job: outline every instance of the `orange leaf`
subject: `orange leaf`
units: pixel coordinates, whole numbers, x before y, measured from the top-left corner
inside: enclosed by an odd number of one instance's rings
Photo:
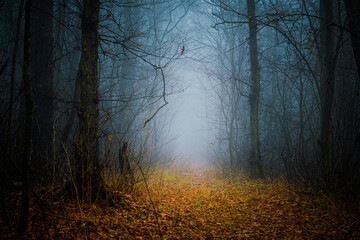
[[[108,120],[110,118],[110,114],[107,112],[105,115],[105,120]]]

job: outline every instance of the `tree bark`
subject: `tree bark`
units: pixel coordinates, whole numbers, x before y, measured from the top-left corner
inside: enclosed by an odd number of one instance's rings
[[[332,141],[332,120],[334,96],[334,89],[335,81],[334,70],[335,66],[334,55],[335,57],[334,48],[334,32],[332,23],[333,19],[333,4],[332,0],[321,0],[320,5],[320,15],[321,19],[320,25],[321,29],[320,38],[321,47],[320,51],[321,63],[321,97],[321,138],[322,160],[322,174],[324,185],[330,191],[333,174],[332,153],[333,146]]]
[[[255,4],[254,0],[247,0],[247,4],[249,20],[250,47],[250,53],[251,75],[251,87],[249,99],[250,107],[250,166],[251,176],[255,178],[263,178],[264,176],[262,162],[260,154],[259,122],[259,106],[260,84],[260,72],[258,59],[257,40],[257,26],[255,12]]]
[[[30,27],[30,19],[32,7],[32,0],[27,0],[25,6],[25,19],[24,42],[24,51],[23,74],[23,81],[25,97],[25,103],[26,107],[25,112],[25,127],[24,146],[24,150],[22,162],[21,176],[22,182],[22,195],[21,208],[20,219],[18,227],[18,233],[22,234],[26,231],[28,223],[29,209],[30,189],[29,178],[29,174],[30,162],[32,154],[32,145],[33,111],[34,106],[32,92],[31,88],[30,67],[30,40],[31,36]]]
[[[98,32],[99,12],[100,0],[83,0],[82,27],[82,46],[79,70],[80,78],[80,110],[79,114],[80,134],[83,139],[86,143],[89,151],[89,158],[90,162],[96,165],[98,164],[98,158],[99,146],[98,142],[99,122],[99,117],[98,102],[99,102],[98,91]]]
[[[11,77],[10,96],[10,100],[9,113],[7,130],[6,139],[6,144],[9,144],[10,137],[11,133],[13,112],[13,108],[15,93],[15,80],[16,68],[17,64],[16,61],[16,57],[18,49],[20,34],[22,17],[23,13],[24,0],[20,0],[18,14],[17,23],[16,27],[15,40],[13,52],[11,70]]]
[[[77,179],[79,183],[78,189],[82,189],[87,195],[83,200],[92,201],[94,196],[91,192],[98,191],[100,173],[99,158],[99,143],[98,139],[99,127],[99,114],[98,105],[99,101],[98,92],[98,44],[99,40],[98,33],[99,14],[100,0],[83,0],[82,13],[82,32],[81,55],[79,68],[80,86],[80,100],[78,116],[79,118],[79,127],[81,156],[75,161],[79,161],[77,166],[82,166],[80,171],[77,175]],[[91,184],[97,185],[87,188],[88,184],[87,181],[91,181]]]
[[[32,56],[31,73],[34,90],[34,102],[35,106],[34,113],[34,155],[33,166],[36,167],[36,172],[41,171],[41,176],[46,178],[47,171],[44,167],[49,159],[52,159],[52,147],[53,117],[54,109],[53,96],[53,76],[54,70],[52,61],[53,45],[53,16],[54,0],[33,0],[33,13],[31,18],[32,24],[31,30],[33,36],[31,39]]]
[[[357,67],[358,79],[359,81],[360,79],[360,1],[349,0],[345,0],[345,6],[347,14],[349,31],[351,35],[351,39],[353,51]]]

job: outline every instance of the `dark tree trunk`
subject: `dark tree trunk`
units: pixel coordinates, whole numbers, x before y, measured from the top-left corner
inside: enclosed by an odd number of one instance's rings
[[[333,179],[333,168],[332,151],[333,147],[332,140],[332,126],[333,128],[332,120],[334,96],[334,89],[335,81],[334,70],[335,66],[334,55],[334,32],[332,23],[333,21],[333,5],[332,0],[321,0],[320,5],[321,28],[320,39],[321,47],[320,51],[321,69],[321,97],[320,95],[321,103],[321,138],[322,160],[322,175],[325,187],[330,191]]]
[[[257,178],[263,178],[264,176],[262,162],[260,154],[259,124],[259,106],[260,84],[260,71],[258,59],[257,40],[257,28],[255,12],[255,4],[254,0],[247,0],[247,4],[249,20],[250,46],[250,53],[251,75],[251,87],[249,99],[250,105],[250,166],[251,176]]]
[[[98,165],[99,153],[98,133],[99,131],[98,90],[98,38],[99,40],[98,33],[99,11],[100,1],[98,0],[83,0],[82,27],[82,44],[80,64],[79,68],[80,80],[80,108],[79,113],[80,135],[87,145],[89,152],[89,161],[95,165]]]
[[[26,107],[25,114],[25,126],[24,147],[24,151],[23,156],[21,173],[22,185],[22,195],[21,208],[20,219],[18,229],[19,235],[25,232],[27,228],[28,223],[29,209],[30,187],[29,180],[29,172],[30,162],[32,154],[32,139],[33,117],[33,110],[34,106],[31,87],[30,70],[30,39],[31,35],[30,30],[30,20],[32,5],[32,0],[27,0],[25,6],[25,19],[24,42],[24,51],[23,74],[23,81],[25,97],[25,103]]]
[[[61,138],[61,142],[66,146],[67,145],[70,133],[75,121],[78,110],[78,104],[80,92],[79,74],[79,70],[78,72],[75,79],[75,87],[73,95],[73,101],[72,99],[73,105],[73,107],[72,107],[65,126],[62,132]]]
[[[80,88],[80,102],[78,114],[79,120],[79,140],[80,156],[77,157],[75,166],[83,166],[76,173],[76,180],[79,185],[78,188],[85,192],[87,196],[82,196],[85,201],[93,201],[95,196],[100,189],[102,183],[100,182],[99,147],[98,137],[99,131],[98,88],[98,44],[99,40],[98,31],[100,0],[83,0],[82,13],[82,32],[81,55],[79,68]],[[74,169],[79,169],[78,167]],[[90,178],[91,181],[89,185]]]
[[[19,41],[20,35],[21,25],[23,13],[24,0],[20,0],[18,14],[16,29],[15,40],[12,59],[11,72],[10,100],[9,113],[7,130],[6,139],[6,144],[9,144],[10,137],[11,133],[13,117],[13,107],[15,95],[15,83],[16,79],[15,78],[17,62],[16,64],[16,58],[18,50]],[[9,149],[8,147],[5,149]]]
[[[345,0],[345,6],[347,14],[349,31],[351,35],[351,39],[353,51],[357,67],[358,76],[360,81],[360,1],[356,0]]]
[[[52,158],[52,142],[53,114],[54,110],[53,99],[53,65],[52,61],[53,45],[53,14],[54,0],[33,0],[33,12],[31,20],[32,24],[31,30],[33,36],[31,40],[32,56],[31,72],[33,79],[32,79],[34,90],[34,102],[35,106],[34,113],[34,155],[33,166],[37,169],[37,173],[40,170],[43,177],[46,176],[46,170],[44,167],[47,161]]]

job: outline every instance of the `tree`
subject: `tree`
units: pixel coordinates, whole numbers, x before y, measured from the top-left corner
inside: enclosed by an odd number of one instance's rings
[[[257,41],[257,25],[255,11],[255,0],[247,0],[247,4],[249,20],[248,19],[249,27],[250,56],[251,72],[251,86],[249,99],[250,107],[250,169],[252,177],[258,177],[263,178],[264,176],[262,163],[260,153],[259,123],[260,83],[260,71],[258,58]]]
[[[99,155],[99,142],[98,138],[99,132],[99,111],[98,106],[99,102],[98,89],[98,48],[99,40],[98,31],[100,0],[84,0],[82,7],[82,31],[81,54],[79,67],[80,87],[80,103],[78,115],[79,119],[79,141],[77,150],[77,157],[75,167],[76,174],[75,174],[77,189],[83,191],[77,193],[85,200],[90,202],[96,196],[91,193],[98,191],[100,182],[98,181],[100,176]],[[89,181],[99,186],[89,186]]]
[[[353,51],[355,59],[357,66],[357,70],[359,79],[360,81],[360,16],[359,18],[360,10],[360,1],[345,0],[345,6],[347,14],[349,31],[351,35],[351,39]]]
[[[32,148],[33,120],[33,108],[34,108],[32,92],[31,88],[30,67],[30,41],[31,37],[30,28],[31,24],[30,22],[32,6],[32,0],[27,0],[25,6],[25,19],[24,42],[23,80],[25,99],[26,110],[25,111],[25,124],[24,149],[21,169],[22,191],[21,210],[20,219],[18,227],[18,232],[21,234],[25,232],[28,224],[30,191],[29,176],[30,161],[32,156],[33,146]]]
[[[4,144],[9,144],[10,137],[12,129],[13,113],[13,109],[15,93],[15,84],[16,80],[15,79],[16,71],[16,67],[17,65],[16,60],[19,42],[21,26],[23,11],[24,0],[21,0],[19,4],[18,16],[17,21],[16,29],[15,40],[12,59],[11,70],[11,80],[10,93],[10,97],[9,102],[10,100],[9,113],[8,122],[6,138],[6,143]]]
[[[333,22],[333,5],[332,0],[322,0],[320,3],[320,14],[321,20],[320,39],[321,47],[320,51],[321,73],[320,77],[321,89],[320,97],[321,101],[321,138],[322,160],[322,175],[325,186],[329,188],[332,182],[333,168],[332,151],[333,147],[332,138],[332,131],[333,125],[332,120],[334,97],[335,78],[334,73],[335,66],[334,65],[334,32],[332,24]]]
[[[33,0],[33,11],[31,19],[32,22],[31,27],[32,34],[31,43],[32,54],[31,73],[34,92],[34,102],[35,106],[34,113],[34,161],[33,166],[41,170],[41,176],[46,176],[46,170],[44,167],[49,159],[52,159],[52,148],[53,116],[54,112],[53,79],[54,68],[52,56],[54,51],[53,44],[53,16],[54,0]]]

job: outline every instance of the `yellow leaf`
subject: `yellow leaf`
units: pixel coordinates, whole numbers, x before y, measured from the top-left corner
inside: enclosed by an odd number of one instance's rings
[[[109,141],[111,141],[113,137],[113,135],[109,135],[108,137]]]
[[[110,117],[110,113],[107,112],[105,115],[105,120],[108,120]]]

